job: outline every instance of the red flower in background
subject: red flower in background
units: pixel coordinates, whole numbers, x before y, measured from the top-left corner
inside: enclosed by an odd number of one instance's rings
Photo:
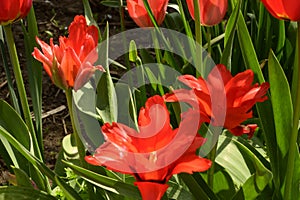
[[[96,49],[98,42],[98,29],[94,26],[87,26],[86,19],[82,16],[76,16],[73,21],[69,27],[69,34],[68,38],[60,36],[59,41],[59,45],[54,45],[52,37],[50,40],[50,46],[46,43],[42,41],[38,38],[36,38],[38,44],[41,46],[42,52],[37,48],[35,48],[33,54],[34,58],[42,62],[45,70],[50,77],[54,84],[63,89],[74,88],[76,90],[83,86],[94,72],[97,69],[103,71],[105,70],[100,66],[93,67],[93,64],[97,61],[98,57]]]
[[[22,18],[26,17],[29,12],[32,5],[32,0],[3,0],[1,1],[0,2],[0,25],[5,25]]]
[[[299,13],[300,7],[300,1],[298,0],[262,0],[262,2],[270,13],[275,17],[279,19],[290,20],[295,21],[299,21],[300,19],[300,11]]]
[[[228,2],[227,0],[197,0],[199,1],[200,11],[200,23],[203,25],[208,26],[212,26],[217,24],[221,22],[227,12]],[[189,12],[192,18],[195,19],[194,14],[194,5],[193,0],[186,0],[188,6]]]
[[[152,23],[144,5],[143,0],[127,0],[127,5],[128,11],[130,16],[139,27],[153,27],[153,23]],[[168,0],[148,0],[148,3],[151,9],[155,19],[159,26],[163,21],[165,17],[168,3]]]
[[[145,108],[140,109],[138,122],[139,124],[139,132],[123,124],[118,123],[106,124],[101,128],[106,140],[106,142],[97,149],[93,156],[86,156],[85,160],[89,163],[95,165],[105,166],[109,169],[123,173],[130,174],[134,176],[136,180],[135,185],[137,185],[144,200],[150,200],[160,199],[168,188],[167,182],[171,178],[173,174],[177,174],[183,172],[187,173],[200,172],[210,169],[211,161],[196,155],[196,151],[206,140],[196,133],[202,122],[208,120],[192,110],[186,112],[178,128],[173,130],[170,125],[169,114],[162,97],[158,96],[153,96],[147,100]]]
[[[262,85],[254,84],[253,86],[254,75],[253,71],[247,70],[233,77],[224,65],[219,64],[211,71],[206,80],[200,77],[198,79],[190,75],[185,75],[178,77],[179,80],[191,88],[191,90],[185,89],[174,90],[173,93],[165,95],[165,101],[170,102],[181,101],[186,102],[192,105],[194,109],[205,112],[211,119],[211,124],[215,126],[222,126],[230,130],[233,129],[232,133],[239,136],[241,132],[237,132],[236,126],[237,127],[246,120],[252,117],[252,108],[256,102],[264,102],[267,98],[266,94],[269,87],[269,83],[263,83]],[[212,105],[212,101],[216,104],[218,105]]]

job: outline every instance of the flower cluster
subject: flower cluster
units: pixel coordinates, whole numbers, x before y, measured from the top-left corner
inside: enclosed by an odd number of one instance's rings
[[[220,0],[216,1],[208,0],[199,0],[200,12],[200,24],[207,26],[212,26],[217,24],[221,22],[226,13],[228,4],[227,0]],[[130,16],[138,26],[143,27],[152,27],[153,24],[146,10],[143,0],[127,0],[127,5],[128,11]],[[167,10],[168,0],[147,0],[152,13],[158,25],[161,25],[164,20]],[[191,17],[194,19],[194,5],[193,0],[186,0]]]
[[[154,96],[148,99],[145,107],[140,110],[138,122],[139,122],[139,132],[123,124],[115,122],[111,124],[107,123],[103,125],[102,131],[107,141],[97,149],[94,155],[85,157],[89,164],[104,166],[112,170],[133,175],[137,181],[135,183],[141,192],[143,199],[160,199],[168,187],[166,183],[170,179],[173,174],[184,172],[188,173],[201,172],[209,169],[211,165],[211,161],[196,155],[196,150],[206,141],[197,133],[202,123],[207,122],[215,126],[222,126],[230,130],[233,134],[237,135],[248,134],[250,138],[258,125],[239,125],[245,120],[252,117],[252,108],[256,102],[261,102],[267,99],[266,94],[269,87],[268,82],[261,85],[256,84],[252,85],[254,75],[251,70],[247,70],[233,77],[224,65],[217,65],[211,72],[206,81],[201,77],[197,79],[190,75],[179,76],[179,80],[183,82],[192,89],[183,89],[175,90],[172,94],[168,94],[163,97],[159,96]],[[168,111],[163,100],[170,102],[178,101],[191,103],[192,108],[182,114],[182,121],[177,129],[172,130]],[[221,102],[225,102],[225,105],[217,105],[218,109],[212,109],[211,98],[214,98]],[[223,121],[219,119],[223,114],[225,118]]]

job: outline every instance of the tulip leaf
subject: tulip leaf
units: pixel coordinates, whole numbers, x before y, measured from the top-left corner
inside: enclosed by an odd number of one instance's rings
[[[223,51],[221,59],[221,63],[225,65],[230,71],[231,67],[231,59],[233,44],[234,38],[237,22],[239,15],[239,13],[241,1],[239,0],[240,1],[236,4],[234,9],[228,21],[225,32],[225,36],[224,41],[225,47]]]
[[[2,26],[0,26],[0,46],[2,61],[4,62],[2,62],[6,76],[7,83],[10,94],[11,100],[14,107],[17,112],[17,113],[21,114],[19,102],[15,91],[14,90],[12,78],[8,63],[8,62],[5,49],[3,33],[2,28]]]
[[[243,138],[238,139],[234,138],[231,139],[225,136],[220,136],[218,151],[219,152],[217,156],[216,161],[219,165],[223,166],[229,173],[238,187],[240,186],[240,188],[236,194],[234,195],[233,199],[256,199],[270,182],[272,179],[272,173],[264,165],[256,155],[256,154],[249,150],[244,144],[239,141]]]
[[[180,173],[179,176],[184,182],[187,186],[196,199],[201,196],[201,199],[204,200],[209,200],[209,199],[213,200],[217,200],[218,198],[208,186],[205,182],[200,175],[195,178],[194,176],[189,174],[184,173]]]
[[[108,53],[109,55],[109,28],[107,23],[106,30],[104,33],[103,40],[98,46],[98,52],[102,52],[99,54],[99,58],[97,62],[98,63],[103,66],[106,72],[101,74],[101,76],[96,78],[96,79],[100,81],[96,81],[97,86],[96,93],[97,91],[96,103],[97,109],[100,111],[98,112],[104,123],[108,122],[111,123],[115,121],[117,121],[117,110],[116,93],[114,87],[114,86],[111,75],[110,76]]]
[[[69,190],[67,191],[71,194],[76,193],[75,190],[63,182],[64,181],[60,178],[51,170],[42,162],[37,157],[33,155],[17,140],[1,125],[0,126],[0,135],[5,138],[6,138],[9,143],[15,148],[36,168],[38,173],[41,173],[46,176],[57,184],[62,186],[64,190]]]
[[[256,104],[256,106],[261,122],[262,127],[266,144],[272,170],[276,187],[279,188],[279,163],[278,163],[281,158],[277,156],[277,142],[275,129],[273,113],[272,106],[270,100],[268,100],[261,103]],[[252,41],[250,36],[243,16],[240,11],[237,27],[238,38],[240,45],[242,54],[246,67],[253,70],[256,76],[257,80],[261,83],[265,82],[262,72],[259,65],[255,50],[251,41]]]
[[[41,108],[42,106],[42,64],[38,61],[31,55],[34,49],[37,44],[35,38],[38,34],[38,29],[35,15],[33,6],[27,17],[28,30],[26,30],[25,26],[22,22],[22,29],[24,34],[24,38],[26,58],[26,65],[28,73],[29,88],[30,94],[32,101],[32,105],[33,109],[35,126],[36,136],[38,143],[39,148],[42,152],[43,148],[43,144],[42,123],[42,116],[41,118],[42,112]]]
[[[72,169],[77,174],[81,176],[88,181],[98,186],[99,187],[114,193],[122,195],[128,197],[136,199],[141,199],[140,194],[137,188],[130,184],[128,184],[124,183],[112,178],[102,175],[96,173],[80,167],[68,162],[64,161],[63,161],[66,165]]]
[[[31,188],[35,188],[33,186],[33,182],[30,181],[30,179],[26,173],[22,170],[18,168],[14,167],[12,167],[16,178],[16,184],[19,186],[27,187]]]
[[[270,83],[271,99],[275,124],[276,134],[278,146],[282,158],[286,157],[289,147],[289,139],[291,136],[292,123],[293,114],[293,110],[290,89],[289,84],[283,70],[273,52],[274,51],[270,51],[269,57],[269,61],[268,66]],[[285,165],[285,162],[281,162],[281,163]]]
[[[45,200],[56,200],[56,198],[42,191],[37,190],[32,188],[15,186],[2,186],[4,187],[0,187],[0,200],[28,200],[32,199]]]
[[[60,188],[63,192],[65,196],[68,200],[82,200],[82,199],[77,192],[63,181],[59,178],[57,177],[59,176],[55,176],[55,181],[56,183]]]
[[[105,6],[111,7],[118,8],[121,6],[120,1],[121,0],[102,0],[100,3]]]
[[[13,135],[20,143],[26,147],[26,149],[30,149],[31,144],[31,139],[28,128],[27,127],[24,122],[19,115],[9,104],[2,100],[0,100],[0,113],[2,113],[0,116],[0,125],[13,134]],[[22,155],[21,155],[16,151],[14,150],[12,151],[9,144],[5,142],[6,140],[5,138],[1,137],[1,139],[4,145],[5,145],[10,157],[7,157],[3,155],[5,160],[7,161],[11,158],[12,160],[16,159],[14,163],[16,167],[21,167],[24,171],[28,172],[28,166],[20,163],[25,163],[27,162]],[[18,126],[15,125],[18,124]]]

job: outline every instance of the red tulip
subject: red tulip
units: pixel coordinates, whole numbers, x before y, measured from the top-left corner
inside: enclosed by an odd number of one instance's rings
[[[226,0],[197,0],[199,1],[200,9],[200,23],[203,25],[208,26],[212,26],[217,24],[221,22],[225,15],[227,10],[228,5],[228,1]],[[188,6],[189,12],[193,19],[194,19],[194,5],[193,0],[186,0]]]
[[[153,27],[153,25],[147,12],[144,5],[143,0],[127,0],[127,5],[128,11],[130,16],[139,27]],[[168,3],[168,0],[148,0],[148,3],[151,9],[155,19],[159,26],[163,21],[165,17]]]
[[[32,5],[32,0],[4,0],[0,1],[0,25],[5,25],[22,18],[26,17]]]
[[[224,65],[219,64],[211,71],[206,80],[200,77],[198,79],[190,75],[184,75],[179,77],[179,80],[191,88],[191,90],[185,89],[174,90],[173,93],[165,95],[165,100],[169,102],[182,101],[191,104],[196,110],[198,109],[206,113],[211,119],[211,124],[215,126],[222,126],[230,130],[237,127],[246,120],[252,117],[252,108],[256,102],[264,102],[267,98],[266,94],[269,87],[269,83],[264,83],[261,85],[255,84],[253,85],[254,74],[252,70],[247,70],[233,77]],[[235,130],[231,132],[239,136],[241,132]],[[211,104],[213,100],[214,105]]]
[[[201,123],[206,120],[205,117],[199,119],[198,112],[188,111],[182,116],[182,120],[178,128],[173,130],[170,125],[169,113],[162,97],[155,96],[148,99],[145,107],[140,110],[138,122],[139,124],[139,132],[122,124],[118,123],[106,124],[102,127],[102,131],[107,141],[98,148],[93,156],[86,156],[85,160],[89,163],[95,165],[105,166],[109,169],[119,172],[133,175],[136,180],[135,185],[137,185],[144,200],[159,200],[163,195],[168,187],[167,182],[173,175],[183,172],[187,173],[200,172],[207,170],[211,165],[211,161],[196,155],[196,151],[206,140],[196,133]]]
[[[45,70],[50,77],[54,84],[63,89],[73,88],[76,90],[83,86],[88,80],[95,70],[98,69],[104,72],[102,66],[98,66],[94,67],[93,65],[96,61],[98,55],[95,48],[97,47],[98,41],[98,29],[94,26],[87,26],[85,18],[82,16],[76,16],[73,21],[69,27],[69,34],[68,38],[60,36],[59,41],[60,45],[54,45],[52,37],[50,40],[50,46],[44,42],[37,38],[36,39],[38,44],[41,46],[42,52],[37,48],[34,49],[33,56],[42,63]]]
[[[262,2],[270,13],[275,17],[279,19],[283,19],[287,20],[298,21],[300,20],[300,11],[299,13],[300,7],[300,1],[296,0],[262,0]]]

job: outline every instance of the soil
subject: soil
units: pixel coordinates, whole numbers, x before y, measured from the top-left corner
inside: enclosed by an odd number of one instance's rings
[[[43,117],[44,150],[45,162],[53,170],[57,157],[58,153],[61,147],[61,142],[63,137],[71,132],[72,130],[65,97],[64,92],[53,84],[45,72],[43,72],[43,77],[42,110],[44,114],[57,108],[62,108],[59,111],[44,118]],[[72,21],[75,15],[83,14],[83,8],[82,1],[66,0],[34,0],[33,3],[39,30],[40,38],[48,43],[50,38],[53,37],[56,42],[59,36],[67,34],[67,28]],[[90,4],[96,19],[100,28],[105,27],[107,20],[110,25],[110,33],[116,33],[120,29],[118,9],[116,8],[109,8],[100,4],[100,0],[90,0]],[[25,58],[22,29],[18,22],[13,25],[14,35],[18,52],[24,80],[26,86],[28,86],[27,74],[25,63]],[[2,61],[0,58],[0,98],[10,103],[10,96],[7,85]],[[8,173],[7,168],[0,156],[0,169],[2,176],[0,173],[0,185],[8,184],[5,177]],[[128,24],[129,26],[133,25],[129,18]],[[29,99],[30,100],[29,92],[27,92]]]

